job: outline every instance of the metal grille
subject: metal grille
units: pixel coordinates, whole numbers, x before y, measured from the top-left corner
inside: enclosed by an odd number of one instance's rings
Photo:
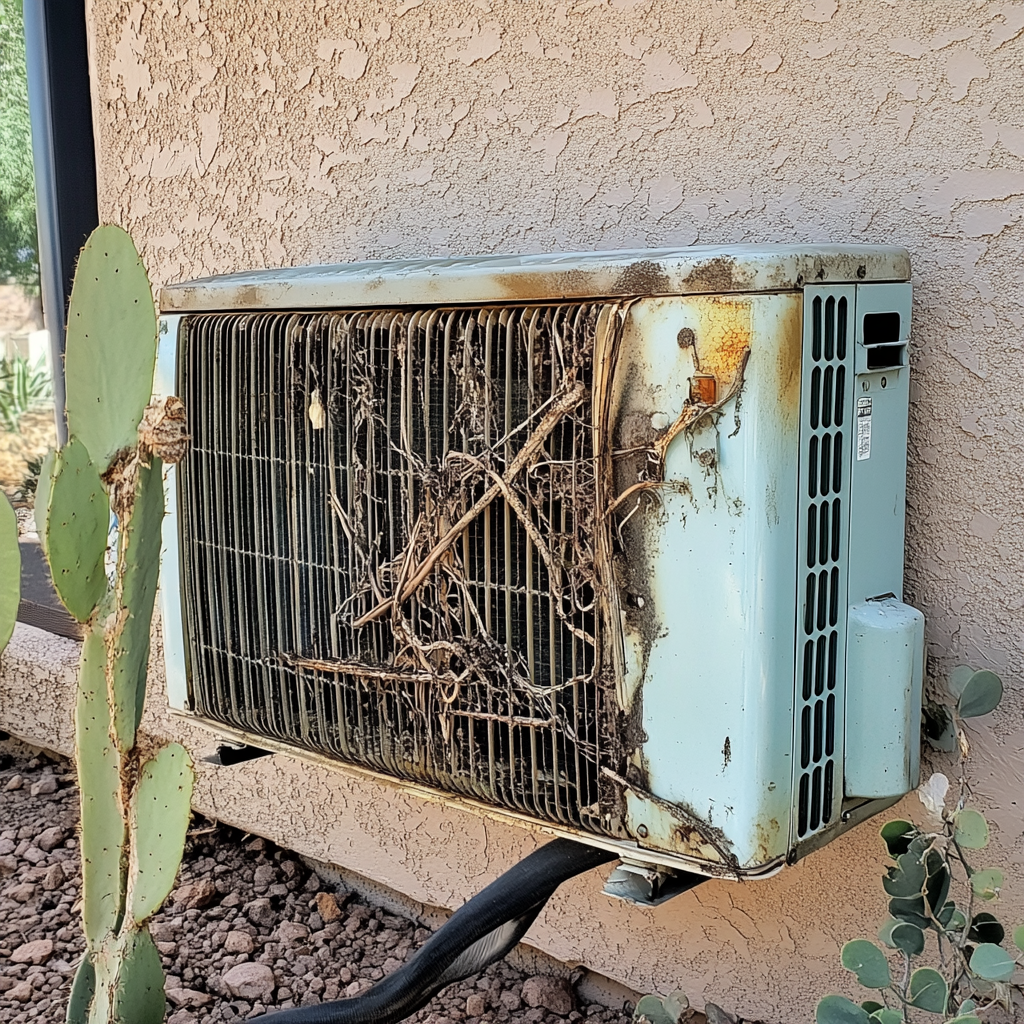
[[[180,338],[179,383],[194,440],[180,474],[183,591],[192,701],[198,713],[236,728],[561,823],[602,831],[597,779],[614,743],[614,718],[599,667],[593,549],[595,486],[590,396],[597,304],[561,306],[195,315],[185,321]],[[403,599],[419,574],[423,582]]]
[[[852,296],[821,289],[808,290],[805,298],[804,421],[801,436],[801,507],[798,549],[804,560],[797,626],[798,644],[796,695],[796,833],[800,839],[831,824],[842,795],[842,723],[845,689],[848,517],[850,387],[852,379]]]

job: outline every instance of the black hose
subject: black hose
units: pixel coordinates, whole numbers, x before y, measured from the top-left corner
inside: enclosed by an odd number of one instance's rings
[[[417,952],[406,964],[358,996],[329,1003],[287,1010],[272,1015],[275,1024],[395,1024],[424,1006],[444,987],[470,976],[505,956],[526,932],[557,887],[569,878],[617,858],[613,853],[567,839],[557,839],[533,852],[463,905]]]

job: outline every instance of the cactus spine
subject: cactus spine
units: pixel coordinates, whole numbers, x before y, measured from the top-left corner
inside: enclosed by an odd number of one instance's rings
[[[170,893],[183,851],[194,783],[189,754],[177,743],[143,753],[136,739],[145,696],[151,622],[158,572],[163,496],[161,454],[181,457],[184,437],[165,447],[153,437],[167,438],[168,406],[173,409],[171,433],[184,422],[180,402],[174,398],[149,408],[156,354],[156,319],[148,277],[129,235],[115,226],[101,226],[90,237],[79,259],[69,310],[66,353],[68,443],[44,463],[37,495],[36,516],[55,586],[67,609],[88,627],[81,658],[76,711],[76,756],[81,796],[81,844],[83,863],[83,920],[87,951],[74,982],[67,1015],[68,1024],[158,1024],[164,1017],[163,972],[146,923]],[[111,583],[104,572],[111,512],[118,523],[116,566]]]

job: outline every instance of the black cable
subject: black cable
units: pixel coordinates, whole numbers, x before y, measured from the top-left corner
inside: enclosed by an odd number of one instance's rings
[[[578,874],[616,859],[613,853],[567,839],[556,839],[530,854],[461,907],[417,952],[406,964],[358,996],[329,1003],[287,1010],[270,1015],[276,1024],[395,1024],[424,1006],[444,987],[470,976],[505,956],[521,938],[559,885]]]

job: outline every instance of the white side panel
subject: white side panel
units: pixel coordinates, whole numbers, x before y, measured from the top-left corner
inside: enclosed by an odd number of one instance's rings
[[[731,378],[743,374],[742,390],[702,424],[677,436],[668,449],[659,510],[650,512],[645,551],[657,623],[654,638],[632,637],[632,672],[639,672],[644,648],[647,662],[642,685],[643,766],[653,795],[680,806],[706,825],[743,870],[752,870],[785,856],[788,847],[792,770],[796,501],[800,392],[802,297],[801,293],[645,301],[633,307],[632,351],[623,353],[623,363],[647,368],[663,397],[662,422],[678,418],[695,372],[716,378],[719,402],[729,394]],[[631,801],[629,827],[634,834],[668,842],[651,804],[651,821],[642,821],[643,807]]]
[[[177,505],[176,468],[168,465],[164,471],[165,514],[162,526],[162,541],[159,595],[168,703],[172,709],[185,710],[189,708],[183,622],[180,600],[180,580]],[[176,391],[176,362],[178,330],[182,318],[179,314],[161,317],[158,338],[158,351],[154,390],[154,397],[159,398],[174,395]]]

